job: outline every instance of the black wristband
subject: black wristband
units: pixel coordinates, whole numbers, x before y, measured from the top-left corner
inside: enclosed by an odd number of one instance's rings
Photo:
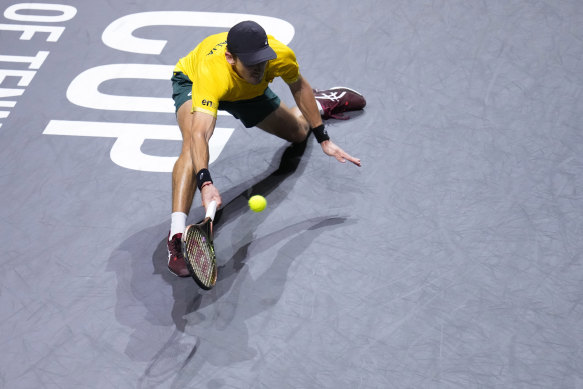
[[[320,125],[311,129],[316,139],[317,139],[318,143],[322,143],[322,142],[330,139],[323,123]]]
[[[203,185],[205,182],[209,182],[213,183],[209,170],[205,168],[203,168],[198,172],[196,176],[197,184],[198,189],[201,190]]]

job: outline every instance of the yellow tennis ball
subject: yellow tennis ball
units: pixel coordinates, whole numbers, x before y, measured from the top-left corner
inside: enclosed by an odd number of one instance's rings
[[[248,201],[249,206],[251,210],[255,212],[259,212],[263,211],[266,207],[267,203],[265,198],[263,196],[259,195],[253,195]]]

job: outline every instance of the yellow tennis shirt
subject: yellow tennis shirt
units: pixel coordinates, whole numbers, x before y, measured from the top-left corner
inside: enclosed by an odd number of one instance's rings
[[[231,102],[250,99],[262,95],[270,83],[276,77],[281,77],[286,83],[290,84],[298,80],[300,74],[294,51],[268,34],[268,41],[271,48],[275,51],[277,58],[268,62],[263,80],[257,85],[252,85],[239,77],[225,58],[225,54],[227,42],[227,32],[208,36],[186,56],[180,59],[173,71],[185,73],[193,83],[192,90],[193,111],[200,111],[208,113],[216,117],[219,101],[227,101]]]

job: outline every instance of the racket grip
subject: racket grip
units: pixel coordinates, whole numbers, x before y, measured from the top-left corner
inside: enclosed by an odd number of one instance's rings
[[[208,217],[212,220],[214,221],[215,214],[217,209],[217,202],[213,200],[209,204],[206,211],[206,215],[205,218]]]

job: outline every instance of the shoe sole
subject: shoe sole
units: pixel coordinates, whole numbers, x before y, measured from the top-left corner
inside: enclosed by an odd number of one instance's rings
[[[191,277],[191,275],[190,274],[186,275],[179,275],[175,273],[168,267],[167,266],[168,271],[173,275],[178,278],[184,278]]]
[[[362,94],[350,88],[346,87],[336,86],[338,87],[333,87],[328,89],[330,90],[343,89],[348,90],[362,97],[365,97]]]

